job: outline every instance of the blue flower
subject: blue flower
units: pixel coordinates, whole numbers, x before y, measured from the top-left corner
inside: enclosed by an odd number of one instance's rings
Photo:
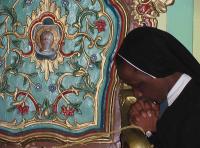
[[[25,0],[25,4],[27,5],[31,5],[32,4],[32,0]]]
[[[69,1],[67,0],[62,0],[62,6],[65,7],[69,5]]]
[[[91,62],[94,63],[97,61],[97,55],[96,54],[92,54],[90,58]]]
[[[41,91],[42,89],[42,85],[40,83],[36,83],[34,86],[37,91]]]
[[[0,67],[3,66],[4,62],[4,61],[0,59]]]
[[[50,84],[48,87],[49,91],[53,93],[54,92],[56,91],[56,85],[54,84]]]

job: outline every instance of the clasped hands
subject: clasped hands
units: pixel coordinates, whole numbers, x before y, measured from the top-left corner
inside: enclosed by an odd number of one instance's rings
[[[147,131],[156,132],[156,124],[159,117],[159,105],[149,101],[143,100],[137,100],[131,107],[129,113],[129,119],[131,123],[140,127],[146,132]]]

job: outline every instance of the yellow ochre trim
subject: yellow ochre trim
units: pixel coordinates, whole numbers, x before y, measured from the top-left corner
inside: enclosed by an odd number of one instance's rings
[[[167,30],[167,14],[165,13],[160,13],[160,16],[157,18],[158,22],[158,28],[165,31]]]
[[[198,0],[194,0],[194,9],[193,24],[193,54],[198,61],[199,63],[200,61],[200,1]]]

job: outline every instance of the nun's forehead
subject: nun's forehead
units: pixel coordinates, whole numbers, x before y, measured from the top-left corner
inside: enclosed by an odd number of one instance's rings
[[[134,68],[149,76],[153,78],[157,78],[156,77],[146,72],[135,65],[133,64],[135,63],[132,63],[124,57],[122,55],[118,54],[119,57],[123,59],[123,60]]]

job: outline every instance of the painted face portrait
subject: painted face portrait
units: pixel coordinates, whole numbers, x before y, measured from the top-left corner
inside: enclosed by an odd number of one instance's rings
[[[41,45],[40,47],[38,46],[35,51],[36,51],[36,58],[39,60],[43,60],[47,59],[48,60],[52,60],[56,59],[57,55],[57,54],[54,48],[52,48],[54,41],[54,36],[52,32],[50,31],[44,31],[44,33],[43,31],[39,37],[40,41],[40,45]]]
[[[41,34],[40,38],[41,46],[43,48],[39,49],[42,51],[47,50],[51,50],[51,47],[53,43],[54,39],[53,33],[52,33],[49,31],[45,31]]]

